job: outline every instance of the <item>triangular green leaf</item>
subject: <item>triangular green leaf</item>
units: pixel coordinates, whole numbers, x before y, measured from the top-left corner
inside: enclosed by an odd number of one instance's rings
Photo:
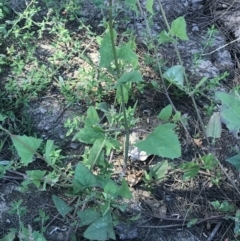
[[[33,157],[36,151],[40,146],[42,142],[42,139],[38,139],[33,137],[22,136],[16,135],[11,135],[12,143],[13,141],[14,146],[16,149],[20,158],[21,158],[21,162],[26,165],[33,161]]]
[[[118,86],[117,88],[116,95],[117,101],[120,105],[122,102],[122,98],[121,87],[123,90],[123,102],[126,104],[128,102],[129,96],[129,92],[127,87],[125,86],[127,85],[121,85],[123,86]]]
[[[55,195],[52,195],[53,203],[54,201],[55,206],[60,214],[63,216],[64,219],[66,215],[67,214],[73,210],[73,208],[69,206],[61,199]]]
[[[129,188],[127,181],[124,179],[122,181],[122,186],[119,191],[118,193],[122,198],[131,199],[132,197],[132,195]]]
[[[79,140],[81,142],[88,144],[93,144],[96,140],[97,139],[104,139],[105,135],[104,130],[100,127],[90,126],[86,126],[80,130],[73,138],[73,140]]]
[[[100,217],[100,213],[94,209],[92,208],[88,208],[90,209],[87,209],[83,211],[78,211],[77,213],[80,219],[81,219],[80,224],[80,226],[83,226],[88,225],[95,221],[96,220]]]
[[[220,114],[219,112],[215,112],[211,117],[207,126],[206,131],[207,137],[219,138],[221,137],[222,127],[220,118]]]
[[[180,65],[176,65],[171,67],[163,74],[163,77],[173,84],[174,84],[181,87],[181,89],[184,83],[184,71],[185,71],[183,67]]]
[[[76,188],[85,189],[83,188],[94,187],[96,184],[96,177],[91,173],[89,169],[88,169],[80,163],[79,162],[75,170],[74,175],[73,183]]]
[[[153,4],[154,0],[147,0],[146,4],[146,8],[148,12],[149,11],[152,15],[153,13]]]
[[[142,77],[140,72],[136,70],[126,73],[124,73],[118,80],[115,86],[115,88],[123,84],[128,83],[135,82],[135,83],[143,81]]]
[[[169,32],[171,36],[177,37],[181,39],[182,40],[189,40],[188,35],[187,37],[186,26],[186,22],[184,18],[185,17],[179,17],[173,21],[171,25],[171,28]]]
[[[86,164],[88,164],[93,165],[91,164],[105,166],[105,162],[104,155],[103,145],[104,139],[97,139],[93,144],[93,146],[91,147],[89,156],[87,162],[86,160]]]
[[[162,157],[167,157],[173,159],[181,156],[181,150],[180,143],[177,136],[172,129],[176,127],[176,126],[177,125],[168,123],[159,126],[144,140],[139,142],[135,144],[140,150],[144,151],[148,154],[158,155]]]
[[[197,164],[193,162],[187,162],[189,163],[185,163],[181,165],[181,167],[183,170],[184,171],[183,180],[187,180],[192,178],[196,176],[198,173],[200,169],[200,166]]]
[[[169,165],[168,166],[168,161],[163,161],[165,162],[161,162],[157,164],[153,167],[150,169],[150,173],[149,174],[157,180],[159,180],[165,177],[165,176],[168,171]]]
[[[36,186],[37,187],[39,188],[42,180],[43,180],[43,178],[46,173],[46,171],[36,170],[32,170],[30,171],[31,170],[27,171],[26,172],[28,176]]]
[[[135,51],[132,50],[135,48],[135,42],[132,41],[134,40],[130,40],[129,42],[124,44],[119,48],[117,48],[117,56],[119,60],[122,60],[125,65],[131,65],[134,70],[138,65],[138,57]]]
[[[175,40],[170,36],[169,35],[165,30],[164,30],[160,32],[158,39],[159,44],[170,43],[175,42]]]
[[[103,217],[99,218],[90,225],[85,231],[83,235],[86,239],[103,241],[111,239],[115,240],[116,239],[115,234],[113,228],[112,218],[109,212]]]
[[[240,127],[240,100],[239,96],[233,94],[229,94],[224,92],[216,92],[215,95],[216,99],[221,101],[222,103],[222,105],[220,107],[220,112],[221,120],[227,127],[232,134],[237,138],[239,138],[238,135],[238,134]]]
[[[170,105],[167,105],[167,106],[163,108],[158,116],[158,118],[162,120],[167,121],[169,120],[172,114],[172,105],[168,104]]]
[[[100,55],[100,67],[102,67],[109,68],[111,64],[114,60],[114,58],[112,49],[112,45],[110,33],[108,30],[103,38],[101,42],[100,51],[99,49]],[[116,37],[116,32],[114,29],[114,40]]]
[[[225,160],[228,162],[234,166],[235,166],[238,171],[240,171],[240,154],[238,154],[236,155],[231,157]]]

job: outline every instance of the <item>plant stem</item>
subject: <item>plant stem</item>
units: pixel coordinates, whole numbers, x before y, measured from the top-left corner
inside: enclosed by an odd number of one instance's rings
[[[124,86],[120,85],[120,88],[122,103],[121,102],[124,119],[125,136],[124,153],[124,166],[126,167],[128,159],[129,142],[130,134],[130,133],[127,120],[126,109],[124,101],[124,96],[123,87]],[[110,6],[109,13],[109,30],[111,38],[112,48],[114,59],[115,64],[117,73],[117,78],[120,78],[120,71],[116,49],[114,38],[113,26],[113,22],[112,9],[113,5],[112,0],[109,0],[109,8]]]

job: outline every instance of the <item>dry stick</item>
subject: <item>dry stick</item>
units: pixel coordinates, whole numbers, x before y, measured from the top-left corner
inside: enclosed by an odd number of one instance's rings
[[[213,230],[207,240],[207,241],[211,241],[214,237],[221,226],[223,221],[219,221],[218,223]]]
[[[164,225],[160,226],[144,225],[140,225],[137,227],[148,228],[156,228],[161,229],[174,228],[178,227],[180,228],[184,226],[187,226],[186,222],[185,224],[180,224]],[[226,218],[225,217],[224,215],[220,215],[218,216],[214,216],[203,219],[200,220],[195,223],[194,226],[205,222],[211,220],[220,220],[218,219],[222,220]],[[170,220],[168,219],[160,218],[163,220]],[[185,221],[183,220],[182,220],[183,222]],[[177,219],[176,220],[177,222]]]
[[[195,111],[196,111],[199,122],[204,135],[208,145],[212,151],[212,153],[215,159],[218,160],[218,164],[223,172],[239,195],[240,197],[240,192],[233,180],[230,177],[227,173],[223,166],[215,155],[214,150],[212,150],[212,147],[208,137],[207,136],[205,131],[205,127],[203,122],[198,108],[195,100],[194,96],[190,94],[191,99],[193,103]],[[161,0],[158,0],[159,5],[166,25],[169,32],[170,29],[170,26],[166,17],[165,12],[162,6]],[[183,66],[183,64],[178,48],[174,42],[173,44],[175,51],[176,52],[181,66]],[[189,81],[185,71],[184,72],[184,76],[187,83],[189,86]]]
[[[121,95],[122,101],[122,109],[124,117],[125,138],[124,153],[124,164],[125,168],[126,168],[128,157],[129,142],[130,136],[129,125],[128,127],[126,111],[124,100],[124,96],[123,87],[121,83],[120,88]],[[111,0],[109,0],[109,29],[111,40],[113,56],[114,56],[114,60],[117,72],[117,77],[120,78],[120,70],[118,62],[116,48],[114,40],[113,25],[113,18],[112,13],[113,1]]]

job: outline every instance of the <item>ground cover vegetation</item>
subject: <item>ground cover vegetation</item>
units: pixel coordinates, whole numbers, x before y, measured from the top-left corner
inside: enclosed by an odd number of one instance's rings
[[[239,198],[240,193],[238,185],[224,166],[229,163],[238,171],[240,167],[239,153],[220,161],[215,144],[222,138],[222,125],[234,138],[238,139],[240,124],[240,110],[239,85],[226,92],[219,90],[220,82],[229,76],[225,72],[213,79],[203,78],[193,82],[189,78],[178,49],[178,42],[189,40],[186,22],[183,16],[178,17],[169,24],[160,0],[147,0],[144,10],[138,0],[115,3],[115,1],[92,1],[100,10],[102,18],[96,29],[87,24],[83,17],[79,17],[82,1],[42,1],[40,6],[36,0],[26,1],[23,11],[16,11],[8,0],[0,2],[0,76],[1,80],[0,105],[0,151],[9,150],[12,158],[0,160],[0,173],[2,180],[9,174],[20,174],[23,180],[18,184],[21,192],[28,192],[33,186],[39,190],[44,191],[56,188],[62,195],[52,194],[52,201],[55,208],[68,227],[68,240],[76,240],[79,232],[87,240],[116,240],[115,227],[124,221],[130,224],[140,219],[140,214],[134,215],[123,221],[121,215],[127,211],[132,194],[127,177],[130,164],[129,156],[133,157],[129,150],[134,147],[130,140],[133,133],[144,132],[138,116],[138,96],[151,92],[164,96],[168,103],[156,114],[157,124],[146,130],[145,137],[134,144],[136,161],[141,160],[141,153],[145,162],[149,156],[157,158],[153,165],[147,165],[138,181],[147,190],[154,192],[158,185],[166,181],[168,177],[181,174],[182,184],[196,180],[202,175],[207,175],[210,184],[219,188],[224,181],[232,188]],[[36,100],[49,90],[62,94],[65,103],[69,106],[82,103],[86,110],[84,115],[65,121],[66,136],[85,145],[83,154],[69,163],[63,146],[59,146],[51,139],[45,140],[33,129],[27,110],[31,101]],[[53,217],[41,209],[34,221],[38,223],[40,228],[34,231],[32,224],[26,224],[22,218],[28,212],[22,199],[11,201],[9,213],[18,215],[18,226],[7,231],[1,240],[12,240],[16,237],[20,240],[46,240],[46,230]],[[120,30],[121,21],[118,17],[121,11],[121,6],[137,15],[141,14],[146,27],[147,42],[144,48],[144,57],[140,61],[138,46],[134,30],[130,29]],[[210,204],[219,219],[230,221],[234,235],[231,240],[237,239],[240,232],[240,211],[236,201],[229,199],[211,200]],[[188,123],[191,116],[185,117],[172,97],[172,93],[178,97],[184,96],[190,101],[199,125],[199,132],[193,136]],[[171,44],[172,50],[178,57],[177,64],[171,66],[158,56],[159,45]],[[182,142],[187,140],[189,145],[200,146],[204,143],[205,152],[187,161],[182,155]],[[166,26],[157,36],[152,34],[151,26],[155,12],[153,4],[158,4]],[[190,207],[183,225],[189,227],[200,224],[203,220],[197,216],[192,216]],[[146,81],[143,76],[144,66],[150,66],[153,72],[158,75],[159,80]],[[213,26],[209,28],[205,49],[209,46],[214,39],[216,30]],[[207,97],[210,103],[203,110],[198,107],[196,99]],[[41,59],[38,42],[48,43],[48,52]],[[95,47],[97,57],[93,59],[88,55],[89,49]],[[121,163],[116,170],[113,156],[117,156]],[[198,52],[192,60],[197,64],[202,55]],[[44,162],[41,167],[33,164],[40,160]],[[65,74],[76,71],[77,77]],[[72,59],[78,59],[77,65]]]

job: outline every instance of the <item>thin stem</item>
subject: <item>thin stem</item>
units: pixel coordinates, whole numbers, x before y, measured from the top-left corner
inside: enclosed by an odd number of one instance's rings
[[[125,136],[124,155],[124,163],[125,167],[126,167],[128,159],[128,153],[129,145],[130,133],[127,120],[126,107],[125,108],[124,97],[123,87],[124,86],[120,85],[120,88],[122,103],[121,102],[124,119]],[[113,5],[112,0],[109,0],[109,7],[110,5],[109,14],[109,30],[111,39],[113,55],[114,56],[114,60],[117,72],[117,78],[120,78],[120,68],[118,62],[117,54],[116,49],[114,38],[113,26],[113,22],[112,9]]]

